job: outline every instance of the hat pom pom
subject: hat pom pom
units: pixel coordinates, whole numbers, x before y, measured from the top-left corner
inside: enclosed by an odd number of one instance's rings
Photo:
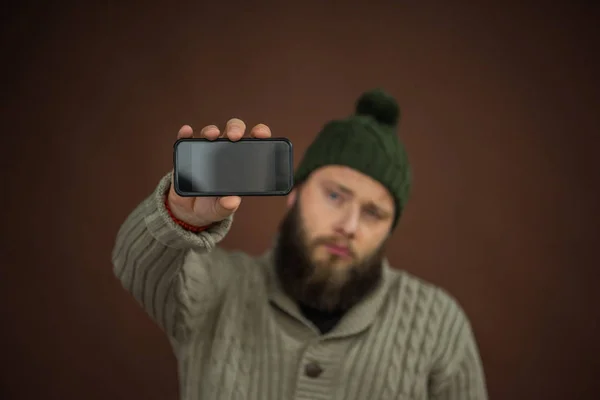
[[[385,125],[396,126],[400,117],[400,111],[398,103],[392,96],[380,89],[374,89],[363,94],[358,100],[356,106],[356,115],[362,115],[371,116],[380,123]]]

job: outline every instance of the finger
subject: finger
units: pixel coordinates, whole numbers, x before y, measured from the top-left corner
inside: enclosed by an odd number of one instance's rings
[[[245,123],[241,120],[236,118],[232,118],[227,122],[225,130],[224,137],[225,137],[232,141],[236,141],[242,138],[244,134],[246,127]]]
[[[214,209],[215,214],[221,218],[225,218],[234,213],[239,207],[241,203],[241,197],[237,196],[225,196],[227,197],[222,197],[218,199],[215,203],[215,211]]]
[[[220,132],[217,126],[213,125],[208,125],[201,130],[200,135],[201,138],[205,138],[209,140],[213,140],[219,137],[220,133]]]
[[[270,129],[267,125],[263,124],[259,124],[255,126],[251,129],[250,136],[251,137],[263,139],[270,138],[272,134]]]
[[[188,125],[183,125],[179,130],[177,136],[178,139],[187,138],[193,137],[193,131],[192,127]]]

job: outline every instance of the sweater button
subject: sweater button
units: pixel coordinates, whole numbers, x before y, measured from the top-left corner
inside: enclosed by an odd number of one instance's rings
[[[311,378],[316,378],[322,374],[323,370],[316,362],[309,362],[305,367],[305,375]]]

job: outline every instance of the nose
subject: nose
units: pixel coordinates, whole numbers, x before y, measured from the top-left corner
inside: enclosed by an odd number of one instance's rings
[[[349,208],[341,215],[336,227],[336,231],[341,234],[345,236],[350,238],[354,238],[358,229],[359,225],[360,210],[356,207]]]

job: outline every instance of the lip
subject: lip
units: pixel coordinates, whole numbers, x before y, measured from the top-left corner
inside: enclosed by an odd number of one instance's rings
[[[350,254],[349,248],[343,246],[331,245],[325,245],[326,250],[332,254],[344,257],[348,257]]]

